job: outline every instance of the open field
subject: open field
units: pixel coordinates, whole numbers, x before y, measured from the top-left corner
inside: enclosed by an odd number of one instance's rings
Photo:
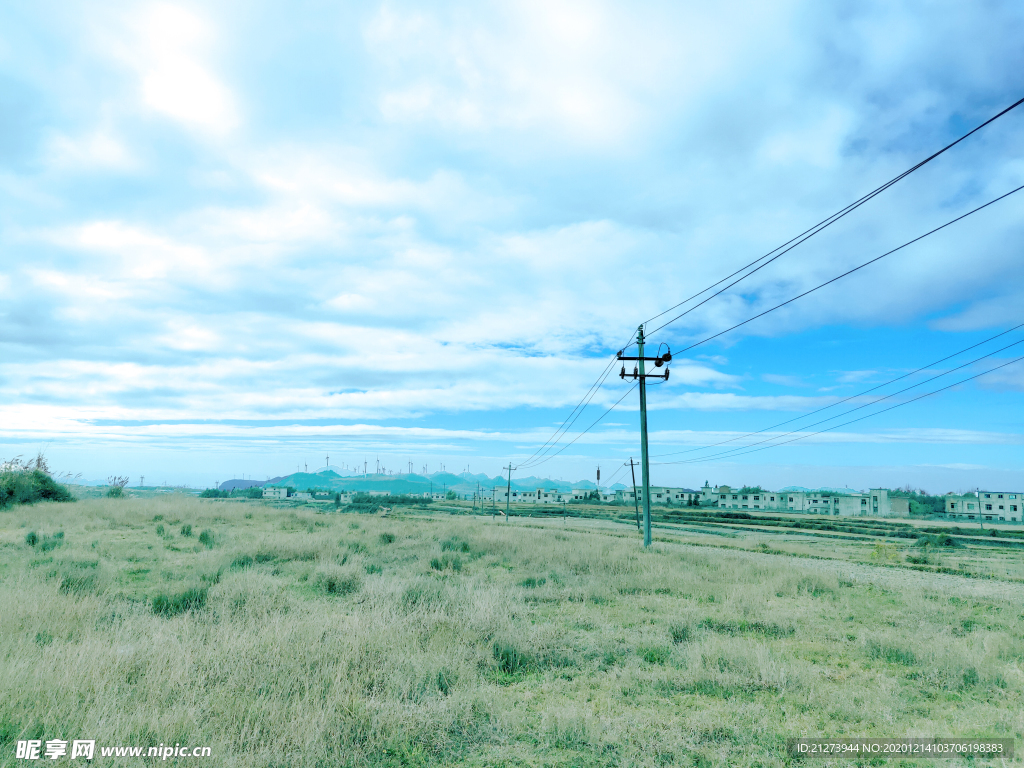
[[[160,497],[39,505],[0,512],[0,765],[12,764],[17,739],[90,738],[101,744],[154,745],[162,742],[212,746],[214,758],[179,761],[228,766],[538,766],[785,765],[785,737],[805,735],[1012,737],[1024,749],[1024,585],[1011,581],[1021,550],[965,546],[937,555],[952,572],[958,557],[978,559],[978,579],[906,563],[914,540],[884,541],[879,558],[876,538],[832,540],[780,531],[719,530],[686,522],[660,524],[653,550],[645,552],[627,525],[604,520],[421,514],[386,518],[165,494]],[[131,758],[109,758],[109,764],[132,765]]]

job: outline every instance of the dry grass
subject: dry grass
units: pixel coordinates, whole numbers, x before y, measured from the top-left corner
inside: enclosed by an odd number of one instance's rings
[[[465,517],[398,519],[285,511],[260,505],[173,497],[147,500],[97,500],[0,512],[0,659],[0,764],[12,763],[17,738],[94,738],[103,744],[185,743],[213,746],[214,764],[226,766],[430,765],[533,766],[784,765],[784,738],[795,735],[956,736],[1021,737],[1024,642],[1020,600],[951,597],[923,586],[892,591],[815,571],[817,561],[782,558],[761,562],[726,551],[695,551],[661,543],[644,553],[633,538]],[[45,552],[25,542],[30,530],[41,538],[63,531],[62,543]],[[179,533],[186,526],[210,532],[208,543]]]

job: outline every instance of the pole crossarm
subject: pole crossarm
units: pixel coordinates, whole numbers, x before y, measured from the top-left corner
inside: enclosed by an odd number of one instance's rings
[[[639,365],[634,367],[632,375],[627,374],[624,363],[620,372],[620,379],[631,378],[635,381],[646,379],[661,379],[665,381],[669,380],[669,369],[665,370],[664,374],[646,373],[644,363],[652,362],[656,368],[660,368],[672,360],[672,354],[670,349],[663,354],[653,357],[643,356],[643,349],[642,344],[639,349],[639,356],[624,356],[621,349],[617,354],[617,359],[623,361],[636,361]],[[642,328],[638,333],[638,340],[642,338]]]

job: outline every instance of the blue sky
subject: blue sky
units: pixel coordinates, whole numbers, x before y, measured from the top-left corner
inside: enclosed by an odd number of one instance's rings
[[[1024,11],[1019,3],[793,2],[773,3],[450,3],[32,3],[0,11],[0,458],[44,449],[60,470],[204,485],[243,474],[263,479],[296,466],[383,461],[387,467],[487,471],[524,459],[549,437],[640,323],[816,223],[1024,95]],[[1024,192],[787,308],[675,358],[671,382],[650,390],[652,454],[685,450],[770,426],[927,364],[1024,321]],[[790,446],[703,463],[654,466],[654,482],[922,486],[935,492],[977,486],[1024,487],[1024,369],[1018,364],[934,398]],[[1024,183],[1023,106],[732,290],[652,337],[678,350],[844,271]],[[600,425],[530,474],[591,479],[599,462],[605,478],[639,449],[635,392]],[[626,390],[612,377],[577,424],[589,424]],[[1013,359],[1011,349],[964,373]]]

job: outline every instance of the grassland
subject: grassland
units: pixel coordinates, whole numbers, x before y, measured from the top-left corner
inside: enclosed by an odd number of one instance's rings
[[[433,514],[379,517],[167,495],[156,499],[88,499],[73,505],[41,504],[0,512],[0,765],[12,764],[18,738],[95,738],[100,744],[209,744],[217,766],[774,766],[787,764],[785,738],[802,735],[1013,737],[1023,743],[1024,585],[985,571],[982,579],[906,567],[912,539],[898,542],[878,563],[876,540],[821,540],[762,530],[709,533],[697,524],[664,525],[647,553],[627,527],[610,521]],[[1020,553],[966,548],[951,557],[1018,558]]]

